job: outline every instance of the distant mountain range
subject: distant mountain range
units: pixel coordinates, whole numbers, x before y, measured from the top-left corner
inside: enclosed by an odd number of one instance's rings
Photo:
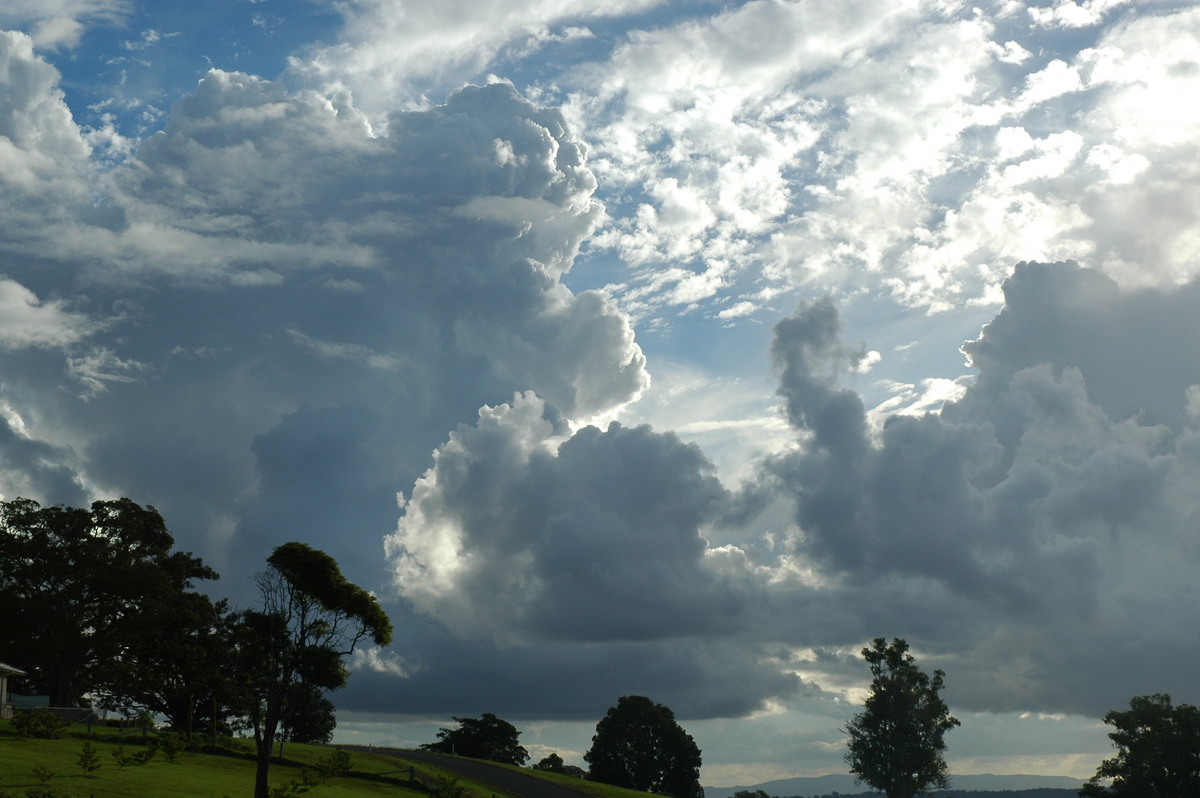
[[[827,795],[836,792],[846,795],[871,792],[867,785],[856,783],[850,775],[828,775],[817,777],[804,777],[778,780],[745,786],[723,787],[705,787],[705,798],[727,798],[740,790],[762,790],[772,796],[804,796]],[[1083,784],[1083,780],[1068,777],[1027,775],[983,775],[952,775],[951,780],[951,790],[974,791],[1009,791],[1048,788],[1076,790]]]

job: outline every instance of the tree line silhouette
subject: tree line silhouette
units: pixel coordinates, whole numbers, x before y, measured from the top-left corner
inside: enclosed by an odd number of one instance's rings
[[[52,706],[112,709],[126,716],[160,716],[187,739],[252,731],[256,745],[256,798],[268,798],[267,776],[275,742],[330,740],[334,726],[333,706],[325,694],[346,684],[345,658],[368,638],[381,647],[391,642],[392,624],[372,594],[345,579],[332,556],[301,542],[276,546],[256,576],[259,606],[236,609],[197,590],[196,582],[216,580],[219,575],[193,554],[173,551],[174,541],[158,511],[125,498],[93,502],[89,508],[47,506],[22,498],[0,502],[0,649],[25,672],[24,689],[47,696]],[[861,651],[873,677],[862,711],[847,723],[846,763],[857,780],[894,798],[906,798],[948,787],[944,734],[960,725],[941,697],[945,673],[922,673],[903,638],[880,638]],[[1089,798],[1193,798],[1200,795],[1200,709],[1159,694],[1132,698],[1129,710],[1109,712],[1104,719],[1117,752],[1078,793]],[[552,754],[533,766],[618,786],[680,798],[702,798],[700,749],[667,707],[640,695],[623,696],[597,724],[585,771]],[[514,726],[490,713],[478,718],[455,718],[458,729],[442,729],[426,749],[524,766],[529,757]],[[771,798],[753,793],[740,798]]]
[[[261,605],[237,610],[194,589],[196,581],[218,579],[217,573],[192,554],[173,551],[174,541],[157,510],[123,499],[94,502],[89,508],[44,507],[29,498],[0,502],[0,624],[0,648],[24,670],[26,689],[48,696],[50,704],[61,707],[90,706],[161,717],[184,736],[231,734],[240,726],[253,732],[256,748],[255,798],[269,798],[268,772],[275,741],[327,738],[332,731],[332,706],[323,693],[343,687],[348,675],[343,659],[366,637],[383,646],[391,641],[391,622],[370,593],[344,579],[334,558],[301,542],[289,542],[275,548],[255,578]]]

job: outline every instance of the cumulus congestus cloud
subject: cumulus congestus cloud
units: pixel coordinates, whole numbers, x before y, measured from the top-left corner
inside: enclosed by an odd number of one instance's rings
[[[954,661],[953,701],[966,709],[1100,713],[1120,691],[1185,689],[1198,642],[1179,627],[1178,618],[1197,609],[1198,592],[1192,577],[1200,503],[1189,488],[1200,474],[1200,375],[1173,354],[1200,344],[1194,313],[1195,283],[1172,290],[1122,290],[1109,278],[1071,263],[1026,263],[1005,284],[1006,306],[965,349],[979,373],[962,398],[939,413],[893,417],[874,431],[859,396],[840,384],[862,355],[844,341],[837,309],[829,299],[810,303],[776,326],[774,349],[784,410],[797,436],[793,451],[764,461],[758,481],[736,493],[721,485],[699,451],[648,427],[568,430],[531,394],[487,410],[452,436],[414,490],[395,534],[388,539],[398,588],[414,605],[463,635],[511,647],[494,665],[508,679],[505,662],[582,639],[600,657],[640,640],[643,658],[673,641],[708,653],[697,661],[721,669],[722,653],[735,648],[778,681],[750,680],[743,697],[761,703],[799,690],[796,673],[835,684],[856,667],[853,657],[835,654],[876,633],[908,635],[937,662]],[[780,501],[793,510],[771,543],[712,544],[739,531],[746,542],[762,534]],[[1099,650],[1109,651],[1110,661],[1077,667]],[[684,713],[700,712],[692,697],[681,690]]]
[[[469,635],[606,642],[677,637],[711,632],[744,615],[745,596],[734,600],[719,569],[706,562],[707,548],[700,531],[718,517],[729,498],[698,449],[671,434],[613,424],[603,431],[591,426],[569,435],[537,397],[525,393],[504,406],[484,409],[476,426],[460,428],[437,452],[435,466],[418,482],[396,534],[388,539],[388,548],[396,557],[396,585],[419,609],[432,612],[455,631]]]
[[[534,106],[505,83],[463,89],[429,110],[394,113],[380,136],[344,96],[326,97],[240,73],[213,70],[171,110],[163,130],[142,143],[135,156],[106,170],[89,160],[88,145],[64,105],[55,70],[34,53],[23,34],[4,35],[0,122],[13,169],[6,168],[0,300],[9,312],[0,326],[0,367],[14,463],[38,445],[52,468],[67,469],[73,489],[40,494],[47,501],[78,501],[80,493],[120,492],[158,505],[184,545],[237,572],[275,541],[345,535],[349,568],[374,569],[380,534],[395,524],[395,492],[414,482],[446,431],[518,391],[533,391],[567,418],[604,414],[638,396],[649,379],[628,319],[598,294],[571,292],[560,282],[601,213],[581,147],[556,112]]]
[[[798,450],[769,464],[779,487],[795,499],[797,545],[841,583],[875,629],[912,629],[922,644],[956,660],[955,700],[958,705],[991,710],[1026,708],[1099,713],[1118,691],[1185,686],[1190,644],[1164,606],[1196,608],[1197,590],[1187,573],[1196,552],[1194,527],[1200,502],[1183,498],[1197,474],[1196,368],[1175,356],[1198,345],[1194,283],[1172,290],[1120,290],[1110,278],[1071,263],[1019,265],[1005,285],[1006,305],[979,338],[964,347],[979,375],[963,397],[937,414],[893,417],[872,437],[853,396],[830,378],[829,360],[840,357],[836,315],[825,302],[808,306],[776,328],[776,352],[788,414],[804,437]],[[1107,647],[1116,639],[1111,662],[1070,666]],[[1173,653],[1135,662],[1138,648]]]

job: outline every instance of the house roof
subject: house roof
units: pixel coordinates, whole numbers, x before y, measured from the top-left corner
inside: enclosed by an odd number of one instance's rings
[[[25,671],[14,667],[0,661],[0,673],[7,675],[27,675]]]

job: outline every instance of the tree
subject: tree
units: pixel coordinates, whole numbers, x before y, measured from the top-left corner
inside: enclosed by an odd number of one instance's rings
[[[200,729],[215,735],[226,730],[232,695],[225,672],[233,659],[229,628],[232,617],[227,601],[212,602],[200,594],[180,594],[171,601],[144,610],[154,620],[135,633],[145,639],[137,643],[138,656],[123,663],[119,673],[105,688],[96,691],[98,703],[105,708],[114,709],[131,718],[144,711],[165,717],[172,728],[189,738]],[[169,637],[159,634],[162,628],[174,629]]]
[[[565,768],[565,763],[561,756],[556,753],[552,753],[531,767],[534,769],[555,773],[563,773]]]
[[[863,712],[848,723],[845,730],[849,738],[845,759],[856,779],[886,793],[889,798],[909,798],[932,787],[948,787],[948,768],[943,756],[945,732],[960,725],[940,696],[944,683],[944,672],[935,669],[932,679],[918,668],[905,640],[896,637],[890,645],[882,638],[876,638],[870,646],[862,649],[862,655],[869,664],[873,679]]]
[[[442,728],[437,734],[438,742],[421,745],[422,749],[439,753],[452,754],[521,766],[529,759],[528,751],[518,743],[519,732],[509,723],[491,713],[485,713],[479,718],[453,718],[460,726],[456,729]]]
[[[234,631],[234,642],[238,657],[237,676],[242,707],[254,731],[257,759],[255,798],[269,798],[268,776],[273,742],[297,695],[294,685],[300,682],[312,689],[331,690],[344,686],[348,675],[343,660],[368,635],[378,646],[390,643],[392,630],[390,621],[372,594],[346,580],[333,557],[302,543],[290,542],[277,547],[267,560],[269,568],[255,576],[262,600],[262,609],[242,611]]]
[[[1129,710],[1111,711],[1104,716],[1104,722],[1117,730],[1108,734],[1118,754],[1102,762],[1095,775],[1078,793],[1082,796],[1098,796],[1170,798],[1193,798],[1200,795],[1200,709],[1187,703],[1173,707],[1169,694],[1156,694],[1131,698]],[[1099,784],[1100,780],[1112,780],[1108,789]]]
[[[669,708],[642,696],[623,696],[597,725],[591,748],[583,757],[590,764],[590,776],[592,780],[621,787],[680,798],[703,798],[703,790],[699,782],[701,752],[692,737],[682,729]]]
[[[89,508],[45,507],[27,498],[0,503],[0,619],[0,650],[30,673],[25,682],[30,690],[49,695],[52,706],[76,706],[85,694],[117,691],[128,688],[132,664],[147,658],[154,649],[177,639],[179,611],[204,605],[208,599],[190,590],[195,580],[217,579],[217,574],[189,553],[172,552],[174,541],[157,510],[123,499],[94,502]]]
[[[295,682],[291,687],[287,701],[288,711],[286,715],[281,721],[281,739],[298,743],[329,743],[332,739],[336,724],[335,707],[319,688],[304,682]]]
[[[587,772],[578,766],[574,765],[566,764],[562,758],[556,753],[552,753],[531,767],[540,770],[565,775],[583,780],[587,778]]]

